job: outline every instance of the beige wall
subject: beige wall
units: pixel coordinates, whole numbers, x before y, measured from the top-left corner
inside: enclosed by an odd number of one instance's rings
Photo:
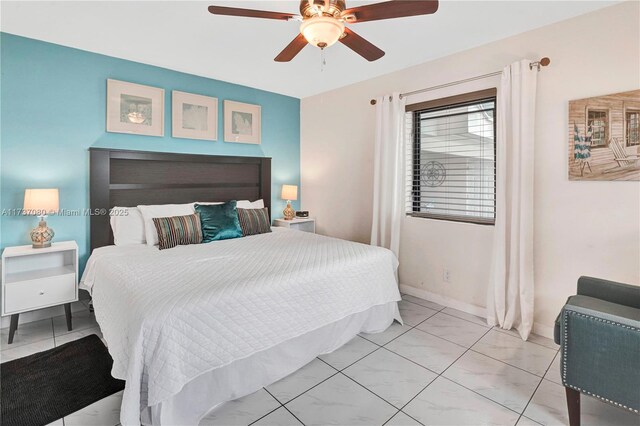
[[[640,2],[625,3],[377,78],[301,100],[301,166],[303,194],[302,206],[317,218],[317,230],[324,234],[368,243],[371,221],[375,108],[369,104],[370,98],[395,91],[405,92],[499,70],[506,64],[524,57],[532,59],[549,56],[552,64],[539,74],[535,144],[535,320],[537,333],[549,335],[555,316],[568,296],[575,292],[576,280],[581,275],[592,275],[636,284],[640,284],[640,182],[570,182],[567,177],[567,112],[569,100],[637,89],[640,85]],[[415,293],[433,296],[454,306],[479,313],[483,311],[488,283],[493,227],[414,218],[404,218],[400,258],[400,282]],[[408,99],[409,103],[498,86],[498,77],[435,91]],[[451,283],[444,283],[442,277],[444,268],[451,270]]]

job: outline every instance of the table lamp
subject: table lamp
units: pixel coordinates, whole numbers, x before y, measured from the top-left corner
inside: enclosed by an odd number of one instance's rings
[[[298,189],[296,185],[282,185],[281,199],[287,200],[287,207],[283,210],[284,220],[290,220],[294,219],[295,215],[295,211],[291,207],[291,200],[297,200],[297,189]]]
[[[46,219],[47,215],[58,212],[59,208],[59,193],[58,189],[26,189],[24,199],[24,213],[28,215],[37,215],[39,218],[39,224],[30,233],[33,248],[43,248],[50,247],[52,238],[55,235],[53,230],[47,226]]]

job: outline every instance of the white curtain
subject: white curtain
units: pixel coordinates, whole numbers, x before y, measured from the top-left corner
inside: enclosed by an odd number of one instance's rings
[[[398,92],[391,95],[378,98],[376,105],[376,122],[374,172],[373,221],[371,235],[371,244],[388,248],[398,257],[399,253],[401,220],[404,213],[405,142],[404,131],[405,99],[401,99]]]
[[[487,320],[490,325],[498,325],[505,329],[516,328],[523,339],[527,339],[533,327],[534,302],[533,239],[534,140],[535,108],[537,68],[530,69],[530,60],[522,60],[504,68],[497,100],[497,133],[496,220],[494,233],[493,260],[487,300]]]

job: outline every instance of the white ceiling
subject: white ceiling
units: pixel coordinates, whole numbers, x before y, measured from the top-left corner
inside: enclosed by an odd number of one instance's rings
[[[299,23],[259,19],[215,16],[208,13],[207,6],[211,4],[297,13],[299,2],[293,1],[136,1],[60,1],[36,2],[24,1],[1,1],[1,31],[108,55],[249,86],[302,98],[421,63],[598,9],[618,2],[615,1],[441,1],[439,10],[432,15],[356,24],[350,28],[387,52],[383,59],[370,63],[339,43],[326,50],[326,66],[321,71],[321,55],[318,49],[308,45],[291,63],[277,63],[272,60],[297,34]],[[347,1],[348,7],[377,1]]]

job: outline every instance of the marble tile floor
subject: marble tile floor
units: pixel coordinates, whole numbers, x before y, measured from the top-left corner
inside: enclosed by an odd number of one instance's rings
[[[560,379],[558,347],[550,340],[537,335],[525,343],[514,332],[488,327],[481,318],[405,294],[399,306],[406,325],[394,324],[387,331],[374,335],[362,334],[333,353],[321,356],[291,375],[250,395],[222,405],[204,417],[200,425],[381,425],[396,426],[423,425],[568,425],[563,386]],[[64,326],[64,317],[57,317],[19,326],[13,345],[6,345],[8,329],[2,329],[0,358],[3,362],[48,349],[93,333],[102,335],[93,315],[81,306],[74,314],[74,331],[68,332]],[[122,394],[117,393],[53,423],[60,426],[81,425],[118,425]],[[639,417],[591,398],[582,397],[582,425],[639,425]]]

